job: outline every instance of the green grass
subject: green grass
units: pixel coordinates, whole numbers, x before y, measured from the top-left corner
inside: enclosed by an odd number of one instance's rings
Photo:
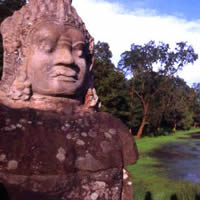
[[[181,138],[185,138],[189,137],[188,133],[200,132],[200,129],[193,129],[188,131],[178,131],[168,136],[152,137],[145,137],[140,139],[136,141],[140,156],[140,157],[136,164],[128,167],[128,170],[132,173],[134,192],[134,200],[171,200],[175,199],[182,200],[195,200],[195,195],[200,193],[200,185],[191,184],[187,182],[174,182],[168,179],[166,175],[167,170],[157,167],[160,164],[158,160],[153,158],[147,154],[155,149],[160,147],[166,143],[171,142],[185,142],[186,140]],[[146,193],[149,192],[149,194]]]

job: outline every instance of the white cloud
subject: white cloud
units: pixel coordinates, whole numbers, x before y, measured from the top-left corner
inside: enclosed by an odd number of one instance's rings
[[[120,59],[120,54],[126,50],[129,50],[132,43],[138,44],[142,44],[146,43],[151,40],[162,41],[171,45],[174,46],[176,42],[184,41],[188,41],[188,44],[191,44],[200,57],[200,20],[194,21],[187,21],[183,19],[172,16],[158,16],[155,11],[147,10],[139,10],[131,12],[126,10],[122,5],[110,3],[105,0],[74,0],[73,3],[74,6],[85,23],[87,28],[90,33],[95,39],[96,43],[98,40],[109,43],[111,50],[113,54],[113,61],[116,65]],[[194,82],[200,82],[200,64],[198,59],[194,65],[185,66],[183,70],[179,74],[190,85]]]

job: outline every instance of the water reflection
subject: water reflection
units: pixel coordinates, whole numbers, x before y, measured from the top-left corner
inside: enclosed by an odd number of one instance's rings
[[[166,175],[171,179],[176,181],[180,181],[184,180],[189,181],[193,183],[200,183],[200,139],[198,138],[192,138],[186,140],[182,142],[179,142],[167,144],[163,146],[159,149],[156,149],[154,152],[150,153],[151,156],[157,158],[161,162],[161,166],[164,170]]]

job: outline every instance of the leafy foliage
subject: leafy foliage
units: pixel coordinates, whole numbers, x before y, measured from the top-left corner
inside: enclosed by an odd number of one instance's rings
[[[100,100],[102,104],[101,109],[102,111],[109,112],[118,117],[123,121],[126,123],[128,122],[129,108],[128,101],[128,91],[127,82],[123,73],[116,69],[114,65],[111,61],[112,54],[107,43],[102,42],[98,42],[95,46],[95,58],[94,69],[93,71],[94,75],[95,87],[99,96]]]
[[[185,130],[191,128],[192,124],[193,126],[192,109],[193,97],[193,93],[192,89],[188,86],[187,85],[183,79],[177,78],[171,78],[170,82],[168,84],[168,88],[167,92],[165,96],[165,102],[163,116],[164,123],[168,126],[173,127],[175,131],[176,127]]]
[[[155,109],[157,100],[160,98],[161,100],[161,94],[163,91],[168,92],[168,85],[170,81],[178,71],[182,69],[185,64],[192,63],[199,57],[194,51],[192,47],[183,42],[177,43],[176,48],[173,50],[170,49],[169,44],[161,43],[160,42],[157,46],[154,41],[150,41],[150,42],[144,45],[144,46],[132,44],[130,51],[126,51],[121,55],[121,59],[119,63],[119,66],[123,71],[131,73],[132,77],[131,83],[130,92],[134,98],[138,98],[141,102],[143,108],[143,112],[141,120],[141,124],[139,128],[137,133],[137,137],[141,137],[145,125],[149,124],[150,119],[150,115],[154,113],[150,112]],[[157,111],[158,115],[162,115],[158,109]],[[155,67],[158,69],[155,71]]]
[[[154,41],[151,41],[144,45],[144,46],[132,44],[131,46],[131,50],[129,51],[125,51],[125,52],[121,54],[121,59],[119,63],[119,67],[123,69],[130,72],[134,75],[141,72],[150,72],[154,71],[154,68],[157,63],[158,65],[158,74],[166,76],[167,75],[173,75],[179,70],[183,68],[183,66],[189,63],[193,63],[198,57],[198,55],[193,51],[195,50],[191,47],[193,46],[188,46],[186,42],[181,42],[176,44],[176,48],[172,51],[171,50],[169,44],[164,44],[166,43],[160,42],[157,46]]]
[[[193,114],[194,126],[197,127],[195,126],[200,126],[200,83],[194,83],[192,86],[194,97],[192,106]]]

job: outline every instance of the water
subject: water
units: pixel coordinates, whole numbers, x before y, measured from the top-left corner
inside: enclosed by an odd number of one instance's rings
[[[184,180],[188,181],[192,183],[200,183],[200,139],[198,138],[186,138],[188,139],[183,142],[169,143],[156,150],[153,153],[149,154],[153,157],[158,158],[161,163],[161,165],[164,170],[164,172],[167,176],[169,178],[176,181],[180,181]]]

